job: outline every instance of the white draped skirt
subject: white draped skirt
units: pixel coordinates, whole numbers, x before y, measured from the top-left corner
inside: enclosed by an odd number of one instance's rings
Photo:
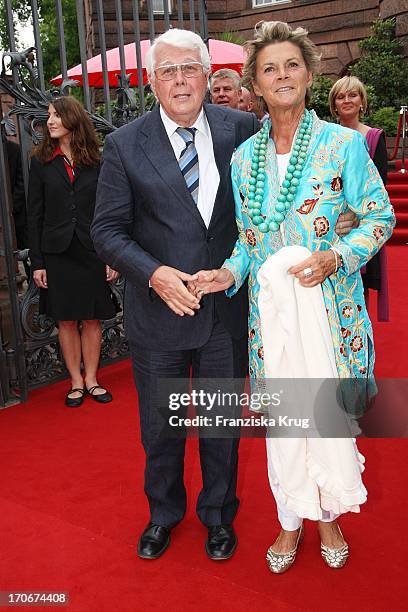
[[[305,247],[292,246],[283,248],[268,259],[261,267],[258,273],[260,288],[258,301],[264,352],[265,375],[267,379],[307,379],[335,381],[338,377],[330,329],[320,284],[312,288],[303,288],[294,276],[287,273],[287,269],[310,256],[310,251]],[[284,508],[299,517],[314,520],[321,520],[347,512],[359,512],[359,506],[367,500],[367,492],[362,481],[361,474],[364,469],[364,457],[359,453],[354,437],[321,437],[312,424],[313,434],[300,438],[271,436],[267,440],[269,475],[272,489],[280,509]]]

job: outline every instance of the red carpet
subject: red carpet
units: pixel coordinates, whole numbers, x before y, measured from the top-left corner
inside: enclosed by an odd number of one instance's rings
[[[305,538],[294,567],[282,576],[271,575],[263,558],[278,529],[274,505],[267,480],[263,440],[243,439],[241,444],[239,491],[241,506],[236,522],[240,545],[233,559],[223,563],[214,563],[207,559],[204,550],[206,531],[195,516],[194,507],[200,483],[198,455],[195,440],[189,440],[186,462],[186,484],[189,494],[189,506],[186,518],[172,533],[172,545],[160,560],[153,562],[139,560],[135,554],[136,539],[148,519],[147,506],[143,492],[143,454],[139,440],[137,410],[129,364],[125,362],[102,370],[101,381],[113,391],[116,401],[103,407],[88,398],[82,408],[68,410],[61,404],[67,383],[60,383],[32,392],[29,403],[0,411],[1,442],[0,543],[0,590],[69,591],[70,597],[69,612],[130,612],[142,610],[177,612],[216,608],[238,611],[275,609],[282,612],[350,609],[364,612],[406,609],[407,538],[406,511],[408,499],[408,448],[406,440],[360,440],[360,448],[367,460],[365,480],[370,499],[359,515],[347,515],[342,520],[343,529],[351,545],[351,557],[345,568],[338,571],[328,569],[320,558],[316,529],[312,523],[306,522]],[[404,247],[390,247],[389,254],[391,276],[392,322],[375,324],[377,344],[378,374],[384,376],[407,376],[408,367],[405,313],[406,289],[408,285],[408,260]],[[24,607],[19,610],[49,610],[44,607]]]
[[[387,189],[391,202],[394,206],[396,217],[396,227],[390,242],[391,244],[400,245],[408,245],[408,169],[406,166],[406,173],[401,172],[402,162],[397,160],[396,165],[396,171],[388,173]]]

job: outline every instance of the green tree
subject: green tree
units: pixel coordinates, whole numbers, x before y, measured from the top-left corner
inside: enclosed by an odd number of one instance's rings
[[[399,118],[399,110],[392,107],[383,107],[375,112],[370,116],[369,121],[370,126],[380,128],[384,130],[386,135],[391,137],[397,135],[397,130]]]
[[[18,22],[26,22],[30,16],[31,10],[29,3],[23,0],[12,0],[14,28]],[[0,7],[0,50],[10,50],[6,14],[6,6],[4,1]]]
[[[220,33],[216,33],[211,36],[214,39],[232,43],[237,44],[242,46],[245,42],[245,38],[235,31],[228,30]]]
[[[406,97],[408,78],[408,63],[403,56],[403,45],[395,36],[395,19],[378,19],[373,23],[371,36],[359,42],[362,53],[361,57],[351,68],[351,74],[355,75],[366,85],[370,85],[372,92],[370,114],[384,107],[398,107],[406,101]]]
[[[308,103],[309,108],[314,109],[319,118],[328,121],[334,121],[331,116],[328,102],[328,98],[330,90],[333,85],[333,81],[329,78],[325,76],[320,75],[314,77],[313,84],[311,90],[311,99],[309,105]]]
[[[46,83],[53,77],[61,72],[56,14],[55,13],[55,0],[38,0],[38,4],[40,27],[41,45],[43,54],[44,74]],[[77,27],[76,6],[72,0],[62,0],[62,5],[67,63],[68,67],[80,63],[79,43]],[[31,17],[31,5],[25,0],[12,0],[14,23],[21,22],[27,22]],[[0,40],[1,48],[6,50],[10,48],[8,38],[5,7],[3,2],[0,12]],[[21,50],[21,43],[17,42],[17,49]]]
[[[46,83],[51,78],[60,72],[60,64],[58,34],[57,24],[55,16],[55,0],[41,0],[41,20],[40,29],[44,61],[44,70]],[[79,63],[80,59],[79,42],[77,26],[76,5],[72,0],[62,0],[62,8],[63,12],[65,44],[66,50],[68,68]]]

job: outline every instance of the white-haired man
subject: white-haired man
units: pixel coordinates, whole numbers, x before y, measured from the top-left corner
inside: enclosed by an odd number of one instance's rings
[[[203,103],[208,86],[210,60],[206,46],[198,35],[187,31],[173,29],[158,37],[150,49],[146,62],[150,83],[160,105],[152,111],[106,137],[92,235],[96,249],[102,259],[126,277],[124,310],[125,328],[130,347],[139,403],[142,440],[146,454],[145,489],[150,508],[150,521],[138,542],[138,556],[147,559],[157,559],[169,545],[171,529],[183,518],[186,507],[186,492],[183,479],[185,438],[164,434],[162,417],[155,404],[157,381],[161,378],[188,379],[191,371],[194,378],[245,378],[247,366],[247,291],[245,287],[232,300],[221,294],[205,296],[200,304],[185,286],[197,270],[218,268],[231,253],[237,237],[234,201],[230,179],[230,159],[235,148],[258,130],[255,115]],[[213,438],[200,436],[200,457],[203,485],[197,501],[197,514],[209,531],[205,549],[212,560],[228,559],[235,550],[237,541],[232,525],[239,503],[236,494],[238,447],[238,437]]]

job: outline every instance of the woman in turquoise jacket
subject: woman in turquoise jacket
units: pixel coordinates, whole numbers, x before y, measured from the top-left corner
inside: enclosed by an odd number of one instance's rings
[[[258,303],[259,287],[257,273],[266,260],[285,246],[300,245],[307,247],[312,255],[288,269],[304,288],[321,286],[333,344],[334,360],[339,378],[362,378],[368,381],[373,374],[374,352],[372,328],[365,305],[360,269],[391,236],[395,218],[387,193],[360,134],[355,131],[323,121],[306,108],[310,85],[320,62],[316,48],[302,28],[293,29],[283,22],[263,22],[257,26],[254,40],[248,42],[244,76],[254,92],[264,100],[270,117],[261,130],[238,148],[232,160],[232,184],[234,190],[239,237],[233,252],[220,270],[202,271],[192,291],[204,293],[225,290],[231,297],[248,279],[250,308],[249,328],[250,378],[265,378],[264,352]],[[336,522],[337,516],[346,511],[359,512],[359,505],[365,501],[366,492],[360,478],[355,495],[348,508],[339,503],[337,513],[325,509],[322,503],[317,516],[296,513],[296,502],[285,507],[282,495],[276,493],[270,476],[272,489],[277,501],[281,532],[268,551],[267,559],[271,572],[282,573],[293,564],[302,532],[302,518],[318,519],[322,557],[331,568],[342,567],[348,558],[348,547]],[[334,231],[339,215],[351,208],[360,223],[347,236],[339,237]],[[360,464],[363,458],[356,452],[350,460]],[[298,462],[306,461],[307,447],[304,456],[299,452]],[[320,482],[316,482],[318,499]],[[283,489],[286,483],[277,483]]]

